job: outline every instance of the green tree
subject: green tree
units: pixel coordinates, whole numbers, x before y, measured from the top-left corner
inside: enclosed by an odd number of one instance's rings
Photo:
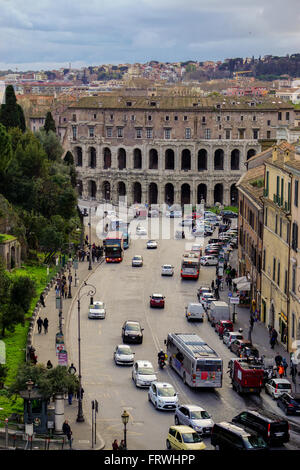
[[[60,142],[55,133],[51,130],[50,129],[47,133],[44,129],[41,129],[40,131],[36,133],[36,136],[44,149],[46,153],[49,160],[53,161],[57,161],[61,159],[63,152],[63,148]]]
[[[24,310],[25,314],[29,310],[31,302],[33,298],[36,294],[36,290],[35,283],[33,280],[26,276],[21,276],[13,279],[10,291],[10,297],[13,303],[20,306]]]
[[[7,85],[5,93],[5,104],[1,104],[0,115],[0,121],[7,129],[17,127],[15,128],[20,128],[22,132],[25,132],[26,128],[24,115],[23,110],[21,106],[17,104],[17,102],[13,86],[11,85]]]
[[[11,138],[2,124],[0,124],[0,172],[3,173],[5,172],[12,158],[13,153],[12,152],[12,147]]]
[[[74,159],[73,154],[69,151],[67,151],[64,157],[64,162],[68,165],[74,165]]]
[[[48,111],[46,115],[45,123],[44,128],[44,129],[48,135],[49,130],[55,133],[56,133],[56,129],[55,122],[50,111]]]

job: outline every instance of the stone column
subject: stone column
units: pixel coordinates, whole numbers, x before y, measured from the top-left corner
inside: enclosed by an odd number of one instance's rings
[[[62,428],[64,421],[64,395],[62,394],[56,394],[55,397],[55,433],[62,434]]]
[[[111,153],[111,168],[115,170],[118,168],[118,162],[117,157],[118,149],[115,147],[110,147]]]

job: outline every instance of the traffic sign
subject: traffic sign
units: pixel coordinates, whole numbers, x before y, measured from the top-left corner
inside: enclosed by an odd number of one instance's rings
[[[241,297],[231,297],[230,299],[230,303],[233,304],[239,304],[240,298]]]
[[[232,292],[228,292],[228,297],[232,297]]]

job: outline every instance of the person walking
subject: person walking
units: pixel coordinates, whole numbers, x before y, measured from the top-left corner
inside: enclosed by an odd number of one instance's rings
[[[43,322],[44,329],[44,333],[47,334],[48,330],[49,321],[48,321],[47,317],[46,317]]]
[[[116,438],[112,444],[112,448],[114,451],[119,450],[119,447],[117,439]]]
[[[76,373],[76,368],[72,362],[71,365],[68,370],[69,373],[73,375]]]
[[[278,368],[278,370],[279,378],[282,379],[284,375],[284,368],[282,364],[280,364]]]
[[[215,288],[214,284],[214,280],[212,280],[211,285],[211,290],[214,291],[214,286]]]
[[[288,364],[285,357],[283,357],[282,361],[282,365],[284,369],[284,376],[287,377],[287,372]]]
[[[119,447],[118,451],[119,450],[126,450],[125,443],[125,441],[123,440],[121,440]]]
[[[67,420],[65,420],[63,424],[62,430],[65,435],[66,435],[69,442],[70,449],[72,449],[72,442],[73,440],[72,435],[72,431],[70,426]]]
[[[40,316],[37,321],[38,329],[38,333],[40,334],[42,330],[43,322],[42,318]]]
[[[73,389],[69,389],[68,392],[68,404],[71,405],[72,405],[73,393]]]
[[[64,294],[65,300],[67,298],[68,294],[68,287],[66,282],[64,285]]]
[[[40,295],[40,302],[41,304],[45,309],[46,305],[45,307],[44,297],[42,293]]]

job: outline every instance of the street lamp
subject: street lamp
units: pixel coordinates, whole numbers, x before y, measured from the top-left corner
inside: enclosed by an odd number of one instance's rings
[[[125,410],[124,410],[121,416],[124,427],[124,450],[127,450],[127,440],[126,435],[127,431],[126,430],[126,426],[128,423],[129,419],[129,415],[127,411]]]
[[[27,388],[28,392],[28,417],[26,425],[26,434],[31,438],[30,441],[30,447],[32,450],[32,443],[33,427],[31,411],[31,396],[30,396],[34,383],[30,378],[26,383]]]
[[[78,310],[78,360],[79,376],[78,374],[79,382],[78,407],[77,422],[84,422],[84,419],[82,407],[82,395],[81,366],[81,350],[80,346],[81,342],[80,331],[80,302],[81,298],[85,295],[89,296],[93,296],[96,292],[96,288],[92,284],[88,284],[84,281],[84,285],[79,289],[77,302]],[[85,287],[87,287],[90,289],[87,293],[85,292],[80,295],[81,290]]]

